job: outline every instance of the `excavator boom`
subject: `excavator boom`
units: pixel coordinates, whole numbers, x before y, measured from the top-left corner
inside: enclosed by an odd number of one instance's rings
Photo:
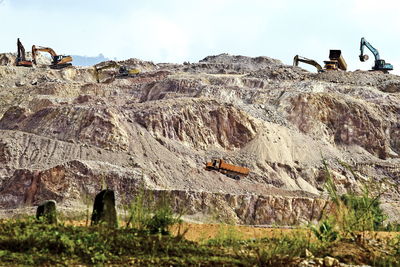
[[[25,50],[24,47],[21,42],[19,38],[17,40],[17,53],[16,64],[17,66],[32,67],[32,61],[30,61],[26,60],[25,54]]]
[[[301,62],[311,65],[315,67],[316,67],[318,72],[322,72],[323,70],[320,64],[319,64],[314,60],[299,56],[300,55],[296,55],[293,60],[293,66],[298,66],[298,63]]]
[[[362,37],[360,43],[360,56],[359,54],[360,61],[364,62],[364,61],[368,60],[368,56],[366,55],[364,55],[364,46],[366,47],[374,54],[375,60],[380,60],[380,56],[378,50],[373,47],[368,41],[366,41],[364,37]]]

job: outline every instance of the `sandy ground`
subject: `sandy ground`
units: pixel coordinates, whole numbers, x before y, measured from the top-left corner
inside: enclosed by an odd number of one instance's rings
[[[184,223],[181,227],[181,232],[188,229],[185,238],[192,241],[202,241],[214,238],[222,235],[226,237],[228,236],[243,239],[261,238],[272,237],[293,236],[301,234],[309,234],[310,238],[314,236],[312,234],[308,229],[294,228],[267,228],[263,227],[241,226],[236,226],[220,224],[202,224]],[[394,238],[400,234],[399,232],[367,232],[364,234],[368,237],[378,239]],[[178,228],[174,228],[172,233],[177,234],[178,232]]]

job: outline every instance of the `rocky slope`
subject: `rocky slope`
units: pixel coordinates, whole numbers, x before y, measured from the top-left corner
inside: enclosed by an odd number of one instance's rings
[[[364,184],[371,181],[380,184],[385,191],[382,205],[390,215],[390,220],[400,220],[400,76],[368,71],[311,73],[300,68],[284,65],[280,61],[266,57],[253,58],[223,54],[208,57],[198,63],[170,64],[158,64],[132,59],[120,63],[132,68],[139,68],[142,72],[134,77],[115,78],[118,69],[112,68],[96,71],[93,67],[52,70],[44,67],[28,68],[12,66],[12,55],[1,55],[0,76],[0,207],[4,215],[19,208],[36,205],[45,199],[55,199],[61,206],[78,209],[105,185],[116,190],[118,203],[127,203],[142,185],[157,194],[170,194],[177,208],[186,206],[190,217],[202,220],[215,216],[246,224],[294,224],[316,219],[325,203],[324,183],[326,178],[322,159],[326,159],[340,192],[353,191],[359,192]],[[219,173],[204,170],[204,162],[212,158],[223,158],[232,163],[251,168],[250,176],[237,181]]]

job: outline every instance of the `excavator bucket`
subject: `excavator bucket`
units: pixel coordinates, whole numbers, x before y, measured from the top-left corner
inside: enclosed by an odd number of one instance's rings
[[[359,57],[361,62],[367,61],[369,58],[369,56],[365,54],[364,55],[360,55]]]

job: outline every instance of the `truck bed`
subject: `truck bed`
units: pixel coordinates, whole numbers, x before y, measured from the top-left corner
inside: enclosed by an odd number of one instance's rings
[[[220,165],[220,169],[227,170],[232,172],[239,173],[243,175],[248,175],[250,170],[248,168],[234,165],[229,164],[222,161]]]

